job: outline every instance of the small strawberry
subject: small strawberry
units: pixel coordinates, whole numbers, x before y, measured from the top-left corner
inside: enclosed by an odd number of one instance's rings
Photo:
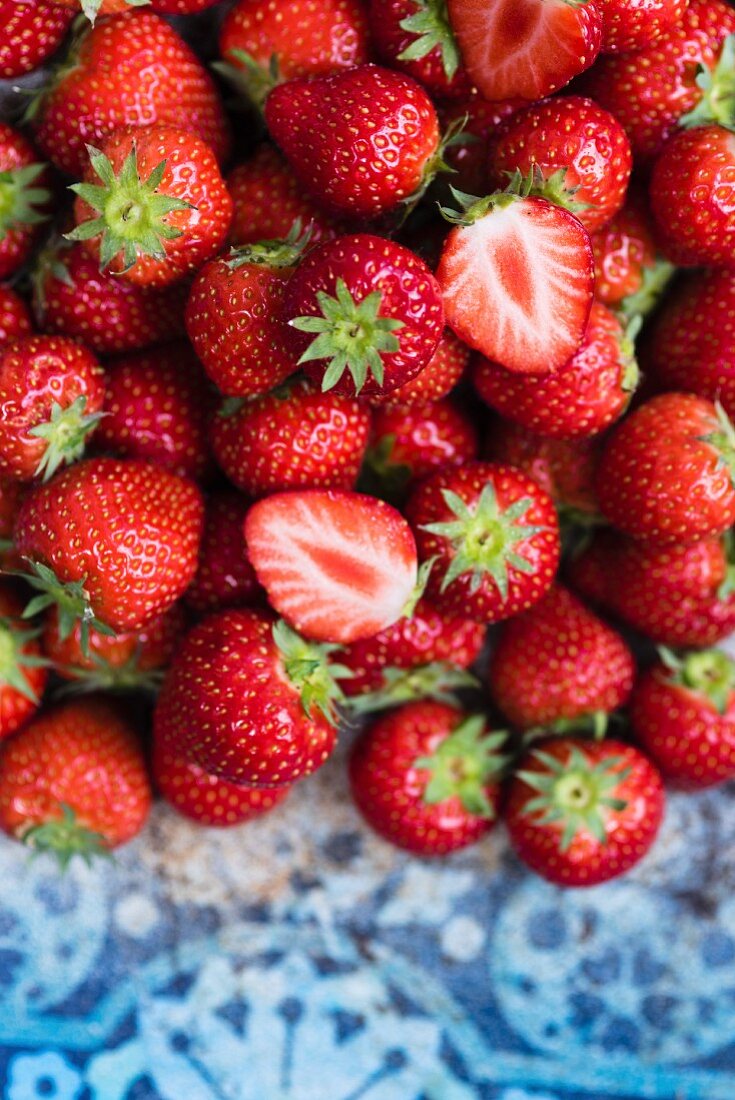
[[[336,703],[342,697],[333,675],[325,662],[330,650],[305,641],[269,614],[248,610],[230,610],[208,617],[185,637],[170,668],[157,702],[154,719],[154,739],[174,747],[179,755],[203,768],[208,773],[235,783],[261,787],[281,787],[313,772],[326,761],[335,743]]]
[[[440,140],[436,110],[424,89],[411,78],[370,63],[327,76],[293,80],[272,89],[265,103],[265,120],[271,135],[286,157],[303,187],[327,212],[339,217],[374,218],[394,210],[423,192],[440,165]]]
[[[506,623],[490,660],[488,682],[493,700],[510,722],[520,730],[529,730],[534,727],[563,728],[572,720],[581,729],[583,720],[593,721],[596,727],[603,727],[609,714],[626,703],[633,686],[635,666],[632,654],[620,635],[605,624],[565,588],[556,585],[530,610]]]
[[[678,787],[693,790],[709,787],[735,777],[735,662],[724,652],[713,649],[686,653],[679,656],[667,650],[661,651],[661,659],[642,674],[636,684],[631,703],[631,728],[641,746],[652,758],[666,779]]]
[[[607,439],[597,470],[596,489],[602,513],[619,529],[637,539],[652,540],[659,544],[693,541],[721,533],[735,522],[735,432],[722,409],[706,399],[687,394],[668,393],[653,398],[636,409]]]
[[[201,139],[174,127],[157,126],[118,130],[104,141],[101,150],[89,146],[90,166],[85,175],[86,182],[71,186],[77,197],[75,205],[76,226],[67,239],[83,241],[89,252],[99,258],[101,268],[142,286],[164,287],[197,269],[220,249],[227,237],[233,206],[211,149]]]
[[[321,394],[310,381],[297,378],[270,392],[243,402],[233,412],[226,403],[212,421],[211,436],[215,457],[230,481],[253,498],[292,489],[354,489],[367,446],[371,420],[369,409],[355,399],[332,392]]]
[[[456,126],[462,125],[461,133],[470,140],[459,141],[445,149],[444,159],[453,172],[450,181],[458,191],[476,195],[483,195],[489,192],[488,175],[490,141],[506,120],[518,110],[529,105],[525,99],[513,98],[497,102],[484,99],[474,88],[471,93],[459,100],[438,106],[439,117],[443,132],[452,132]]]
[[[454,193],[463,210],[443,212],[455,226],[446,239],[437,273],[444,300],[447,321],[460,338],[487,357],[516,372],[540,374],[560,368],[576,352],[583,339],[592,302],[594,276],[592,251],[588,234],[573,214],[548,200],[527,195],[534,178],[513,180],[509,190],[482,199]]]
[[[36,69],[59,48],[74,18],[74,13],[65,10],[56,3],[48,3],[43,0],[0,0],[0,25],[3,33],[0,42],[0,79],[10,79],[19,77]]]
[[[247,515],[244,528],[249,557],[274,609],[299,632],[318,641],[345,643],[368,637],[396,622],[415,603],[418,572],[415,541],[407,522],[393,507],[371,496],[345,491],[316,489],[274,494],[254,504]]]
[[[383,395],[414,379],[432,358],[443,332],[444,314],[439,285],[427,266],[412,252],[397,243],[370,234],[354,234],[320,244],[309,253],[292,276],[285,293],[284,314],[293,330],[292,343],[295,358],[324,390],[363,396]]]
[[[61,472],[44,485],[36,487],[25,497],[16,519],[15,540],[17,551],[30,561],[29,581],[40,592],[28,607],[26,614],[58,603],[62,638],[68,636],[79,617],[83,627],[106,627],[115,631],[140,629],[181,597],[195,573],[203,514],[202,497],[194,484],[151,464],[134,460],[91,458]]]
[[[148,11],[131,11],[111,19],[101,20],[78,37],[69,55],[54,74],[36,112],[36,139],[44,154],[63,171],[79,179],[88,163],[86,144],[99,147],[109,135],[125,126],[178,125],[207,143],[221,162],[227,158],[230,146],[229,128],[216,86],[203,65],[174,29],[158,16]]]
[[[196,574],[185,595],[185,603],[197,612],[211,612],[258,602],[261,592],[253,568],[248,559],[243,530],[243,524],[251,502],[240,494],[233,491],[223,491],[207,496],[205,519]]]
[[[101,695],[65,703],[44,712],[1,748],[0,755],[0,828],[35,851],[53,852],[64,868],[75,854],[88,861],[133,838],[144,826],[150,808],[151,794],[142,748],[133,728]]]
[[[33,717],[39,708],[48,677],[47,663],[42,657],[37,631],[22,622],[22,602],[7,582],[0,582],[0,741],[14,733]]]
[[[111,452],[122,457],[144,459],[184,477],[203,479],[213,468],[208,441],[209,416],[214,402],[214,395],[207,378],[188,344],[181,342],[150,351],[118,358],[108,365],[102,420],[94,440],[95,449]]]
[[[517,97],[529,100],[537,100],[561,88],[592,64],[600,50],[602,39],[602,11],[597,0],[571,4],[563,0],[448,0],[449,20],[470,78],[486,99],[493,101]]]
[[[0,122],[0,280],[13,274],[26,262],[37,240],[40,223],[44,220],[51,197],[46,165],[40,163],[34,149],[22,134],[8,125]]]
[[[604,227],[590,236],[595,259],[595,297],[602,303],[617,310],[629,319],[638,316],[646,316],[656,306],[674,271],[673,265],[658,256],[645,196],[639,190],[629,189],[625,204]]]
[[[462,65],[458,45],[448,21],[446,0],[370,0],[368,12],[373,41],[379,55],[388,67],[405,73],[423,85],[433,97],[440,100],[461,98],[470,95],[471,84]]]
[[[32,321],[30,313],[24,299],[9,286],[0,284],[0,349],[12,341],[30,334],[32,330]]]
[[[368,728],[357,741],[350,762],[350,783],[354,801],[370,826],[391,843],[421,856],[443,855],[474,843],[489,831],[497,819],[500,795],[499,777],[506,760],[498,753],[506,738],[503,732],[490,732],[482,715],[467,715],[453,707],[437,702],[416,702],[394,710]]]
[[[646,854],[656,837],[663,816],[664,792],[660,775],[652,763],[636,749],[617,741],[590,742],[569,737],[551,739],[525,756],[510,784],[504,814],[512,846],[521,860],[542,877],[562,886],[593,886],[625,873]]]
[[[561,439],[579,438],[599,433],[623,415],[639,380],[631,333],[625,331],[615,314],[600,303],[593,303],[583,343],[579,350],[557,371],[536,376],[514,373],[485,358],[477,357],[472,370],[472,382],[482,400],[502,415],[543,436]]]
[[[99,423],[104,399],[104,375],[96,357],[82,345],[65,337],[53,336],[27,336],[13,342],[0,352],[0,405],[4,413],[0,425],[0,472],[25,481],[41,476],[47,481],[61,466],[76,461],[83,453],[89,436]]]
[[[634,53],[648,48],[654,40],[679,26],[690,0],[598,0],[603,19],[602,53]]]
[[[457,468],[439,471],[418,484],[404,509],[414,531],[421,563],[434,559],[427,583],[427,596],[441,611],[469,616],[483,622],[494,622],[519,613],[536,603],[551,585],[559,561],[559,532],[557,515],[550,497],[531,478],[511,467],[481,462],[471,462]]]

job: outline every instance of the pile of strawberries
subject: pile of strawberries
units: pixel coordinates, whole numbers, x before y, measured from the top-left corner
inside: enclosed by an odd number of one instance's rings
[[[665,782],[695,790],[735,777],[735,662],[713,646],[735,627],[735,275],[735,12],[726,0],[377,0],[149,0],[0,0],[0,77],[14,80],[56,56],[22,117],[0,127],[0,614],[0,827],[34,849],[90,858],[128,840],[142,828],[155,790],[183,815],[208,826],[236,825],[268,812],[330,757],[338,731],[351,740],[350,789],[367,824],[393,843],[420,855],[443,854],[479,840],[502,818],[521,860],[561,885],[593,885],[628,870],[653,844],[663,812]],[[218,27],[220,59],[210,69],[181,35]]]

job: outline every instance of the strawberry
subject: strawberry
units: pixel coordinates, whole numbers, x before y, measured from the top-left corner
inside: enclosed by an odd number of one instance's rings
[[[433,356],[443,332],[444,320],[440,288],[427,266],[412,252],[397,243],[370,234],[354,234],[320,244],[309,253],[291,277],[285,295],[284,314],[293,330],[292,343],[295,358],[323,389],[354,395],[370,396],[386,394],[416,377]]]
[[[155,126],[119,130],[106,139],[99,150],[89,146],[90,164],[83,183],[71,186],[77,197],[75,205],[76,226],[67,239],[84,241],[86,249],[99,258],[101,268],[142,286],[164,287],[197,269],[225,244],[233,206],[211,149],[201,139],[174,127]]]
[[[357,400],[332,392],[321,394],[310,381],[297,378],[270,392],[243,402],[234,412],[225,403],[219,415],[213,418],[211,430],[213,450],[217,461],[229,479],[252,498],[292,489],[326,488],[331,489],[354,489],[367,446],[371,420],[369,410]]]
[[[11,287],[0,284],[0,349],[12,341],[30,334],[32,330],[32,319],[25,301]]]
[[[203,512],[201,496],[194,484],[146,462],[92,457],[61,472],[44,485],[36,487],[25,497],[16,519],[15,540],[17,551],[29,560],[32,584],[40,593],[28,607],[34,612],[57,602],[60,616],[60,634],[67,637],[77,619],[82,618],[82,628],[106,626],[114,631],[140,629],[181,597],[195,573]]]
[[[570,439],[592,435],[605,429],[625,413],[638,381],[638,367],[635,359],[633,341],[612,312],[600,303],[593,303],[583,343],[579,350],[557,371],[536,376],[513,373],[485,358],[477,357],[473,366],[472,382],[480,397],[500,414],[543,436],[562,439]]]
[[[582,4],[571,4],[561,0],[448,0],[449,19],[470,79],[486,99],[494,101],[517,97],[529,100],[537,100],[559,89],[592,64],[600,50],[602,39],[602,13],[598,0],[590,0]]]
[[[94,442],[96,449],[109,451],[119,456],[147,460],[182,476],[201,480],[211,472],[213,465],[208,443],[208,423],[214,397],[209,382],[188,344],[181,342],[150,351],[118,358],[108,365],[103,414]]]
[[[611,739],[596,743],[568,737],[550,739],[526,755],[510,784],[504,815],[512,846],[522,861],[544,878],[563,886],[593,886],[625,873],[643,857],[654,842],[663,816],[664,794],[661,778],[653,764],[635,748]]]
[[[604,227],[590,236],[595,259],[595,297],[604,304],[616,309],[628,318],[648,315],[657,304],[674,271],[673,265],[658,257],[645,195],[637,189],[629,189],[625,204]]]
[[[368,637],[396,622],[414,601],[418,577],[415,540],[407,523],[395,509],[381,500],[348,491],[314,489],[274,494],[254,504],[248,513],[244,528],[249,557],[274,609],[299,632],[318,641],[345,643]]]
[[[249,610],[227,610],[209,617],[193,629],[183,641],[165,679],[154,714],[154,739],[175,748],[176,753],[222,780],[258,787],[278,787],[291,783],[320,767],[331,753],[335,739],[335,703],[342,695],[325,662],[329,650],[305,641],[269,614]]]
[[[608,222],[623,204],[632,167],[631,149],[625,131],[611,114],[589,99],[576,95],[547,99],[515,112],[501,127],[492,140],[490,148],[490,178],[492,186],[503,187],[516,170],[525,176],[536,167],[543,178],[539,193],[572,211],[590,233]]]
[[[183,316],[188,287],[180,283],[158,290],[137,285],[99,270],[99,264],[88,252],[83,243],[53,242],[40,256],[34,276],[34,310],[39,326],[46,332],[77,338],[98,354],[131,352],[174,339],[184,334]]]
[[[536,727],[567,728],[570,721],[579,729],[584,720],[593,720],[596,726],[604,725],[609,714],[626,703],[633,686],[635,666],[632,654],[622,637],[591,612],[566,588],[556,584],[540,602],[524,614],[505,624],[498,643],[491,656],[487,680],[494,702],[517,729],[526,730]]]
[[[639,407],[612,434],[606,442],[597,470],[596,489],[602,512],[616,527],[635,538],[652,540],[660,544],[693,541],[723,532],[735,522],[735,431],[722,410],[706,399],[687,394],[669,393],[655,397]]]
[[[49,188],[49,176],[45,165],[40,163],[33,148],[22,134],[8,125],[0,122],[0,280],[17,271],[27,260],[38,238],[39,225],[44,220],[51,195]]]
[[[38,711],[48,677],[48,670],[41,654],[37,631],[29,628],[22,621],[22,602],[7,582],[0,582],[0,740],[12,735]]]
[[[506,734],[490,732],[482,715],[468,715],[446,704],[428,701],[413,703],[396,709],[370,726],[356,743],[350,761],[350,781],[353,798],[368,824],[379,834],[397,846],[422,856],[443,855],[475,842],[488,832],[497,818],[500,793],[499,774],[506,760],[498,754]]]
[[[672,544],[661,547],[638,543],[607,533],[598,536],[569,566],[570,580],[584,596],[608,608],[628,624],[660,644],[679,646],[709,646],[725,638],[735,629],[735,555],[727,539],[708,539],[687,545]]]
[[[338,235],[332,220],[315,206],[304,193],[287,163],[275,147],[263,141],[248,160],[232,169],[225,179],[234,209],[229,238],[229,243],[237,248],[267,240],[286,239],[297,219],[310,231],[310,244]]]
[[[370,0],[368,14],[373,41],[378,54],[388,67],[405,73],[425,86],[434,99],[458,99],[470,94],[471,84],[461,62],[458,46],[448,21],[446,3],[442,0]]]
[[[693,121],[707,122],[727,117],[732,61],[731,47],[722,50],[726,37],[735,33],[735,12],[725,0],[691,0],[678,23],[654,39],[650,34],[648,18],[650,6],[645,5],[646,41],[644,48],[635,52],[601,58],[580,82],[580,90],[614,115],[628,134],[636,164],[643,165],[655,157],[680,124],[696,111]]]
[[[144,826],[150,808],[151,794],[142,748],[132,725],[100,695],[66,703],[47,710],[1,748],[0,757],[0,828],[35,851],[53,852],[64,868],[75,854],[88,860],[132,839]]]
[[[242,824],[268,813],[285,799],[291,789],[288,785],[267,789],[232,783],[210,774],[180,754],[174,741],[161,737],[154,741],[151,768],[155,787],[167,803],[180,814],[202,826],[211,827],[229,827]]]
[[[10,79],[19,77],[36,69],[59,48],[74,17],[72,13],[44,0],[26,0],[22,4],[16,0],[0,0],[0,26],[4,30],[0,46],[0,79]]]
[[[666,779],[681,788],[693,790],[712,786],[735,777],[735,662],[724,652],[712,649],[676,655],[669,651],[662,651],[660,660],[643,673],[636,684],[631,703],[631,726],[637,740],[654,761]]]
[[[254,571],[248,559],[243,530],[243,523],[250,504],[248,499],[233,491],[222,491],[208,496],[197,571],[185,595],[186,604],[197,612],[209,612],[256,602],[261,592]]]
[[[527,194],[534,178],[530,175],[526,181],[513,180],[509,190],[480,199],[454,193],[463,210],[443,212],[455,226],[447,238],[436,274],[443,295],[447,321],[460,338],[487,357],[516,372],[541,374],[562,367],[582,343],[592,302],[594,276],[592,251],[587,232],[573,214],[548,200]]]
[[[13,534],[16,517],[23,499],[28,489],[28,485],[13,478],[7,478],[0,475],[0,571],[9,571],[22,568],[22,563],[15,551],[13,544]]]
[[[519,109],[527,106],[527,100],[516,98],[494,102],[484,99],[474,88],[471,93],[463,98],[438,107],[439,119],[444,132],[461,125],[461,133],[469,138],[451,145],[445,149],[444,159],[452,170],[451,183],[456,189],[466,193],[481,195],[488,194],[489,142],[505,120],[509,118]]]
[[[689,4],[689,0],[626,0],[598,0],[603,19],[602,53],[634,53],[648,48],[654,40],[663,34],[675,29],[680,22]]]
[[[0,352],[0,404],[4,412],[0,426],[0,472],[24,481],[42,476],[46,481],[63,465],[76,461],[83,453],[89,435],[100,422],[104,398],[104,375],[96,357],[83,346],[65,337],[55,336],[27,336],[13,342]]]
[[[292,80],[271,90],[265,104],[265,119],[272,138],[284,153],[301,185],[326,211],[338,217],[373,218],[399,208],[401,204],[423,192],[439,165],[439,131],[436,110],[424,89],[411,78],[370,63],[326,76]]]
[[[469,361],[470,351],[449,328],[445,328],[434,353],[426,365],[409,381],[386,394],[370,396],[369,401],[371,405],[386,409],[404,409],[437,401],[447,396],[460,381]]]
[[[224,394],[235,397],[251,397],[269,390],[284,381],[296,368],[289,331],[282,316],[285,287],[306,243],[296,225],[289,237],[281,241],[264,241],[235,250],[204,265],[194,281],[186,307],[185,322],[189,338],[210,378]]]
[[[731,131],[721,126],[701,126],[675,134],[666,144],[655,162],[649,188],[651,207],[656,225],[658,240],[665,255],[675,263],[688,266],[707,265],[733,267],[735,263],[731,242],[735,231],[735,187],[733,168],[735,161],[735,137]]]
[[[115,15],[129,11],[133,8],[140,6],[140,0],[54,0],[54,3],[75,11],[81,10],[93,25],[98,16]],[[155,12],[189,14],[201,11],[213,5],[218,0],[146,0],[146,4],[150,2],[150,9]]]
[[[439,610],[492,622],[515,615],[536,603],[550,587],[559,561],[559,533],[557,516],[551,498],[530,477],[511,467],[478,461],[432,474],[415,488],[404,510],[415,534],[420,562],[434,561],[427,583],[427,595]]]
[[[228,157],[231,136],[220,98],[209,74],[180,36],[160,17],[147,11],[131,11],[112,19],[101,20],[92,28],[85,30],[75,43],[69,56],[56,72],[38,108],[36,119],[36,139],[44,154],[67,174],[79,179],[87,166],[86,144],[98,146],[114,132],[126,126],[179,125],[208,144],[221,162]]]

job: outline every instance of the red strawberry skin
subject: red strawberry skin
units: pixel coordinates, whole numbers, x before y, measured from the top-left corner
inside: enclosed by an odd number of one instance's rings
[[[40,148],[63,171],[79,180],[87,164],[86,143],[99,147],[105,138],[125,126],[181,125],[207,143],[220,161],[226,160],[230,147],[230,132],[218,92],[211,77],[181,37],[160,17],[148,11],[131,11],[111,19],[100,19],[84,36],[76,49],[74,66],[63,66],[41,107],[35,135]]]
[[[7,581],[0,583],[0,647],[3,661],[8,658],[8,671],[0,663],[0,741],[14,733],[33,717],[38,710],[48,679],[48,669],[40,665],[26,665],[23,658],[30,658],[33,662],[41,657],[41,648],[37,638],[29,637],[24,640],[18,638],[19,632],[28,632],[29,624],[21,621],[23,603]],[[25,682],[26,691],[21,691],[8,681],[7,672],[13,670],[16,666]],[[17,644],[19,652],[14,653]]]
[[[328,212],[339,217],[374,218],[396,208],[420,187],[423,175],[438,148],[439,132],[436,111],[425,90],[414,79],[370,63],[327,76],[295,80],[274,87],[265,103],[265,116],[270,135],[285,155],[305,190]]]
[[[21,564],[12,545],[15,520],[22,501],[28,490],[28,485],[13,478],[7,478],[0,475],[0,565],[4,570],[17,569]]]
[[[449,328],[445,328],[434,353],[429,361],[421,371],[409,381],[386,394],[373,396],[369,399],[371,405],[388,409],[403,409],[436,401],[447,396],[459,382],[465,372],[470,356],[470,351]]]
[[[63,804],[72,809],[81,825],[101,834],[105,846],[112,848],[131,840],[143,827],[150,808],[151,794],[142,748],[133,728],[115,707],[99,696],[55,706],[36,719],[19,734],[4,745],[0,754],[0,828],[10,835],[22,837],[29,827],[61,819]]]
[[[539,812],[526,812],[526,807],[538,792],[518,775],[511,781],[505,805],[504,817],[512,845],[523,862],[549,881],[565,886],[593,886],[625,873],[645,855],[656,837],[663,813],[664,795],[661,777],[649,760],[635,748],[617,741],[589,742],[566,738],[555,738],[543,743],[543,752],[564,764],[568,763],[573,747],[582,753],[591,766],[607,762],[613,774],[631,770],[610,792],[611,796],[627,802],[623,810],[603,809],[606,842],[602,843],[586,828],[579,830],[565,852],[560,850],[562,828],[559,823],[541,824]],[[547,768],[532,752],[521,761],[520,770],[543,774]]]
[[[662,34],[673,30],[680,22],[689,4],[689,0],[618,0],[597,0],[603,16],[603,30],[602,53],[633,53],[646,49]]]
[[[625,704],[632,690],[635,671],[633,656],[620,635],[610,628],[565,588],[556,584],[543,599],[526,613],[513,619],[504,626],[499,642],[491,656],[488,678],[492,699],[515,727],[522,730],[549,725],[561,720],[590,717],[598,713],[607,715]]]
[[[18,553],[48,566],[62,583],[83,581],[94,615],[115,630],[140,629],[183,594],[195,573],[203,516],[202,496],[194,484],[151,464],[134,460],[92,458],[76,464],[27,494],[16,519],[15,540]]]
[[[47,3],[42,0],[28,0],[22,4],[14,0],[3,0],[0,4],[0,25],[3,29],[3,37],[0,43],[0,79],[16,78],[36,69],[59,48],[75,16],[56,4]]]
[[[335,730],[321,713],[315,710],[307,717],[299,693],[286,674],[281,656],[272,637],[273,618],[270,614],[247,610],[230,610],[208,617],[186,636],[170,668],[156,706],[154,721],[154,738],[174,747],[178,753],[215,776],[236,783],[268,788],[282,786],[314,771],[327,759],[334,745]]]
[[[41,159],[21,132],[0,121],[0,174],[10,173],[9,180],[0,186],[0,271],[0,280],[13,274],[25,263],[38,239],[40,229],[39,220],[47,211],[47,203],[26,198],[32,190],[49,188],[49,176],[45,170],[26,183],[17,180],[17,173],[35,166],[41,167]],[[28,211],[23,209],[24,195],[31,214],[36,220],[32,222],[28,220]]]
[[[473,140],[451,146],[444,151],[445,161],[455,170],[451,178],[452,186],[459,190],[472,195],[483,195],[489,192],[489,150],[491,141],[504,122],[521,108],[528,106],[528,100],[516,98],[495,102],[484,99],[474,88],[470,94],[456,101],[439,105],[439,116],[443,133],[451,125],[463,122],[463,133],[470,135]]]
[[[386,489],[386,493],[400,493],[435,471],[461,465],[478,457],[478,438],[474,424],[467,414],[449,400],[443,400],[422,406],[412,406],[407,409],[376,409],[373,415],[371,446],[366,459],[368,469]]]
[[[370,0],[368,11],[371,32],[376,51],[388,67],[406,73],[425,87],[434,98],[440,101],[457,99],[468,96],[471,91],[471,83],[462,65],[456,43],[439,4],[413,0]],[[442,45],[435,45],[419,57],[405,57],[405,51],[412,52],[418,47],[423,48],[422,38],[427,31],[420,32],[406,27],[406,21],[427,11],[432,13],[436,27],[442,26]],[[441,48],[446,41],[446,49]]]
[[[204,528],[199,553],[197,572],[185,595],[186,604],[197,612],[210,612],[257,602],[261,594],[255,573],[248,559],[243,530],[243,524],[251,502],[239,493],[226,490],[207,496]]]
[[[577,513],[595,514],[598,510],[594,487],[594,475],[600,442],[593,436],[572,441],[551,439],[533,434],[519,425],[508,422],[501,422],[493,425],[485,440],[484,458],[515,467],[523,471],[543,488],[553,499],[558,509],[572,509]]]
[[[592,234],[591,239],[595,260],[595,297],[604,304],[613,307],[641,290],[646,274],[653,266],[656,259],[656,247],[644,193],[629,188],[625,204],[604,227]]]
[[[7,343],[30,334],[32,330],[32,319],[28,307],[23,298],[9,286],[0,284],[0,349],[4,347]]]

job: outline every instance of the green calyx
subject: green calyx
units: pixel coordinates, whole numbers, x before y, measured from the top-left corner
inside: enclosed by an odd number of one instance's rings
[[[383,295],[377,290],[358,302],[353,298],[344,280],[338,277],[334,298],[322,291],[317,292],[317,302],[322,316],[304,316],[292,320],[288,323],[298,331],[315,334],[315,338],[298,360],[299,365],[315,360],[327,360],[328,364],[323,377],[321,388],[324,393],[333,388],[347,370],[352,378],[355,394],[361,391],[369,375],[380,385],[384,379],[384,366],[382,354],[392,354],[399,350],[399,339],[393,334],[404,326],[404,321],[379,316]]]
[[[0,620],[0,697],[4,689],[12,689],[34,704],[39,704],[40,701],[29,683],[25,670],[33,668],[47,667],[50,663],[47,659],[24,651],[25,645],[40,634],[38,630],[21,630],[11,619],[3,617]]]
[[[333,725],[337,725],[339,718],[336,706],[345,702],[345,697],[337,681],[353,676],[351,669],[328,660],[332,654],[341,650],[341,646],[333,644],[319,644],[306,640],[288,626],[282,619],[274,624],[272,632],[274,641],[281,655],[286,674],[295,688],[299,691],[304,712],[310,718],[315,707]]]
[[[155,167],[146,180],[139,178],[136,147],[134,143],[117,177],[108,157],[92,146],[87,146],[92,166],[102,185],[83,183],[72,185],[71,189],[100,215],[79,225],[65,237],[70,240],[81,241],[100,236],[100,266],[103,271],[118,257],[122,258],[122,272],[130,270],[141,254],[160,260],[165,258],[164,242],[174,240],[182,235],[182,231],[168,224],[166,219],[172,212],[193,209],[190,203],[158,192],[166,165],[165,159]]]
[[[735,689],[735,662],[723,651],[716,649],[696,651],[679,656],[666,647],[659,647],[658,651],[660,659],[667,669],[667,680],[703,696],[708,699],[720,714],[726,713],[729,702]]]
[[[448,662],[432,662],[412,669],[396,668],[387,668],[382,671],[383,684],[379,689],[349,698],[345,704],[350,713],[358,716],[424,699],[430,699],[456,706],[458,702],[455,692],[465,689],[476,689],[480,686],[478,679],[466,670]]]
[[[575,186],[566,183],[568,172],[566,167],[555,170],[547,176],[539,165],[534,163],[528,177],[522,177],[524,188],[530,176],[531,183],[526,194],[543,198],[575,214],[593,208],[594,204],[580,201],[575,197],[580,188],[580,184]],[[517,180],[518,172],[508,173],[511,181]]]
[[[640,287],[635,293],[627,296],[615,307],[618,313],[629,321],[636,317],[644,319],[656,308],[676,270],[675,266],[667,260],[657,258],[653,265],[643,268]]]
[[[38,254],[30,276],[33,291],[34,305],[41,315],[45,315],[46,307],[46,284],[48,280],[55,279],[60,281],[70,288],[74,288],[74,281],[64,260],[64,253],[73,246],[54,232]]]
[[[456,796],[470,814],[492,820],[495,816],[495,810],[487,794],[487,787],[491,781],[498,779],[510,758],[499,754],[498,750],[505,742],[507,735],[505,731],[489,733],[483,715],[475,715],[465,719],[442,741],[432,755],[416,758],[413,767],[428,770],[430,777],[423,794],[423,801],[429,804],[437,804]]]
[[[523,815],[538,815],[538,825],[561,825],[560,851],[566,851],[580,831],[586,830],[601,844],[607,844],[606,824],[609,811],[623,811],[628,802],[614,796],[615,791],[630,773],[630,768],[615,770],[621,762],[621,757],[613,757],[593,765],[583,751],[575,746],[571,750],[565,763],[541,749],[534,750],[531,756],[543,765],[544,771],[519,770],[516,775],[538,793],[524,806]]]
[[[0,172],[0,240],[4,239],[9,231],[14,228],[38,224],[47,219],[47,215],[42,212],[42,208],[50,202],[51,194],[49,190],[35,185],[46,168],[46,164],[36,163]]]
[[[301,221],[297,217],[287,237],[281,240],[266,240],[237,248],[232,248],[225,261],[229,270],[236,270],[246,264],[262,265],[274,268],[291,267],[297,263],[310,242],[312,235],[311,225],[303,230]]]
[[[35,477],[41,477],[45,483],[50,479],[60,466],[74,462],[82,456],[85,448],[87,437],[103,417],[104,413],[85,414],[87,399],[85,395],[81,395],[69,406],[65,408],[56,402],[52,402],[50,420],[28,430],[29,435],[46,441],[46,449],[35,471]]]
[[[27,559],[29,572],[13,574],[19,576],[37,592],[23,611],[23,619],[29,619],[51,607],[56,607],[58,615],[58,630],[60,639],[64,640],[71,635],[77,623],[80,623],[80,642],[83,653],[87,656],[89,651],[89,630],[94,629],[99,633],[109,636],[115,636],[115,631],[96,617],[90,603],[89,595],[84,586],[86,577],[78,581],[60,582],[51,569],[42,563]]]
[[[728,599],[735,591],[735,533],[731,527],[723,536],[723,547],[726,564],[725,575],[717,590],[716,594],[718,599],[723,601]]]
[[[237,93],[243,96],[261,115],[268,93],[281,82],[277,55],[273,53],[267,66],[262,65],[248,52],[238,49],[233,49],[227,54],[228,60],[213,63],[212,67],[233,89]]]
[[[711,432],[699,437],[703,442],[707,442],[716,450],[719,464],[728,470],[731,484],[735,489],[735,428],[726,413],[723,407],[719,401],[715,401],[716,419],[716,425]]]
[[[162,686],[164,675],[164,669],[141,669],[139,653],[135,653],[126,661],[118,665],[114,665],[97,653],[92,652],[89,656],[95,668],[85,668],[77,666],[63,666],[59,669],[70,680],[57,691],[58,697],[73,696],[102,691],[116,692],[142,691],[151,694],[156,694]]]
[[[679,119],[679,125],[686,128],[715,124],[731,129],[735,129],[735,35],[731,34],[724,39],[718,61],[713,70],[703,65],[699,66],[696,84],[702,92],[702,97],[695,107]]]
[[[543,726],[533,727],[524,731],[522,737],[524,747],[542,738],[547,738],[551,736],[567,736],[571,734],[579,736],[588,736],[595,741],[602,741],[607,734],[611,719],[615,719],[615,715],[611,715],[607,712],[598,710],[570,718],[560,718]]]
[[[398,56],[398,60],[410,61],[423,59],[437,47],[441,56],[442,68],[450,81],[460,66],[460,52],[449,22],[446,0],[414,0],[417,10],[402,20],[399,25],[405,31],[415,36],[413,40]]]
[[[508,574],[510,566],[526,575],[535,572],[535,565],[519,552],[520,545],[547,527],[523,523],[524,517],[534,503],[529,497],[522,498],[503,509],[499,505],[494,485],[489,481],[484,487],[477,503],[471,508],[458,494],[446,489],[442,489],[442,495],[447,506],[456,518],[449,521],[424,525],[422,529],[447,540],[455,551],[441,584],[442,592],[461,575],[470,574],[469,590],[472,595],[478,591],[486,577],[492,578],[502,599],[506,600],[508,593]]]
[[[439,205],[439,209],[444,219],[457,226],[466,227],[472,225],[492,211],[504,209],[513,203],[528,197],[539,182],[540,170],[535,166],[525,177],[517,170],[512,174],[509,184],[505,189],[483,197],[471,195],[456,189],[450,185],[449,189],[457,205],[457,209]]]
[[[632,396],[640,381],[640,372],[636,357],[635,342],[642,326],[642,318],[634,315],[630,320],[619,343],[621,365],[623,368],[622,389]]]
[[[101,857],[111,858],[111,853],[101,833],[91,830],[80,824],[73,809],[65,803],[61,803],[62,818],[30,827],[21,837],[22,842],[32,849],[34,855],[44,852],[49,853],[56,857],[62,870],[66,870],[73,856],[80,856],[87,865],[91,865],[94,859]]]

